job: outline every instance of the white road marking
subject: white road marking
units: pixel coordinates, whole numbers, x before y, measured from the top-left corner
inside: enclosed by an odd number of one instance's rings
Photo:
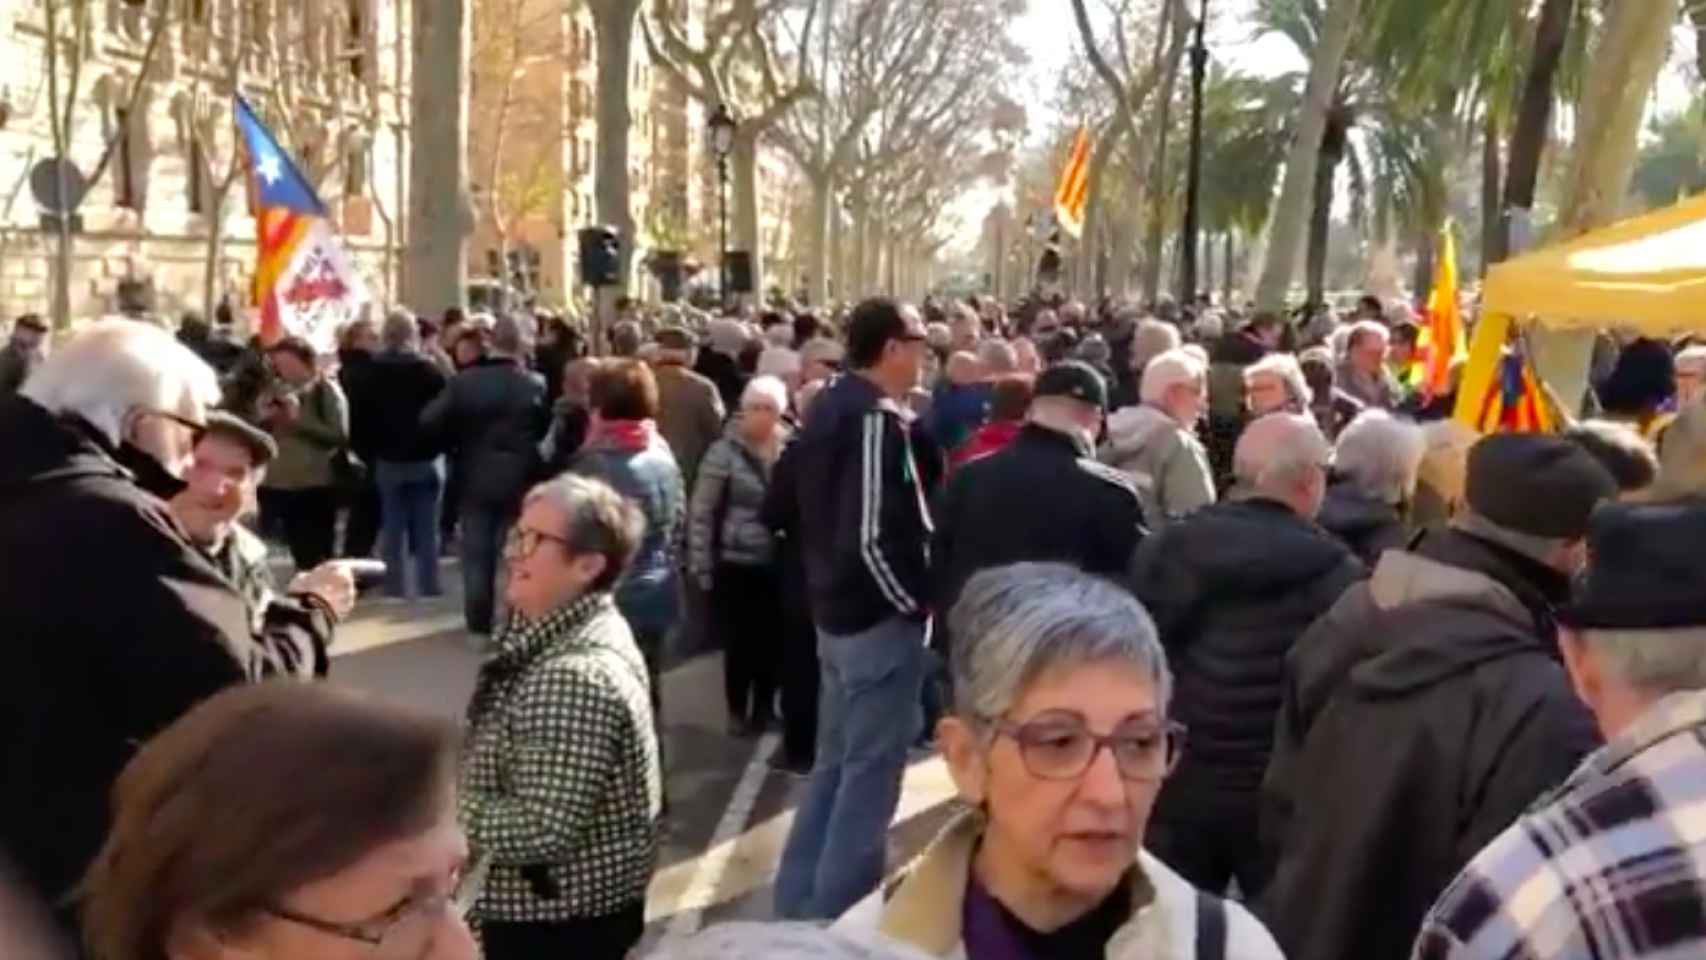
[[[768,761],[780,742],[778,734],[768,733],[760,738],[703,855],[698,858],[691,880],[678,898],[658,914],[672,918],[661,943],[684,939],[696,933],[702,927],[704,909],[713,903],[736,848],[736,841],[745,830],[760,792],[768,775]]]

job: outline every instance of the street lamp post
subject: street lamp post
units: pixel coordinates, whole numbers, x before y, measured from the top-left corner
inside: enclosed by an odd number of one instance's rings
[[[1202,122],[1205,75],[1208,57],[1205,39],[1208,0],[1202,0],[1191,53],[1192,81],[1192,107],[1186,204],[1180,244],[1181,266],[1180,303],[1182,307],[1194,301],[1197,291],[1202,149]]]
[[[710,143],[718,163],[720,240],[719,259],[719,299],[726,311],[729,304],[728,235],[727,199],[729,178],[728,161],[737,127],[737,122],[725,103],[719,103],[709,121]]]

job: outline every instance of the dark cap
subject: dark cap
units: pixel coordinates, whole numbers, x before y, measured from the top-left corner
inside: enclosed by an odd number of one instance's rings
[[[692,335],[688,330],[680,326],[669,326],[659,329],[653,338],[659,347],[670,350],[690,350],[695,348],[696,344]]]
[[[1034,394],[1035,398],[1052,397],[1064,397],[1102,408],[1107,406],[1107,389],[1102,377],[1090,365],[1077,361],[1066,361],[1051,365],[1036,378]]]
[[[1469,451],[1465,492],[1469,507],[1483,518],[1509,530],[1534,536],[1568,540],[1578,540],[1586,534],[1590,515],[1600,502],[1616,497],[1618,488],[1609,472],[1578,444],[1562,437],[1534,434],[1505,433],[1490,435],[1477,442]]]
[[[1590,563],[1575,588],[1575,599],[1559,616],[1564,623],[1580,629],[1651,630],[1706,626],[1706,565],[1701,562],[1700,544],[1706,543],[1706,499],[1693,497],[1662,503],[1607,503],[1594,513],[1588,536]]]
[[[206,424],[200,436],[214,435],[229,439],[246,447],[251,455],[255,469],[265,468],[278,455],[277,445],[270,435],[244,420],[221,410],[207,413]]]

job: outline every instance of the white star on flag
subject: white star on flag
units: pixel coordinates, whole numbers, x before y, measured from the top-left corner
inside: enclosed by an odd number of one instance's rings
[[[274,154],[268,153],[262,156],[256,167],[256,173],[269,186],[282,177],[282,171],[278,157]]]

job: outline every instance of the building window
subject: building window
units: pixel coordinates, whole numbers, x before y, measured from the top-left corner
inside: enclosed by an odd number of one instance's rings
[[[365,196],[369,177],[368,165],[369,157],[365,145],[358,142],[348,150],[345,160],[343,187],[343,196],[347,198]]]
[[[364,4],[364,0],[348,0],[348,39],[349,48],[344,53],[348,57],[350,73],[356,80],[366,80],[366,44],[367,28]]]

